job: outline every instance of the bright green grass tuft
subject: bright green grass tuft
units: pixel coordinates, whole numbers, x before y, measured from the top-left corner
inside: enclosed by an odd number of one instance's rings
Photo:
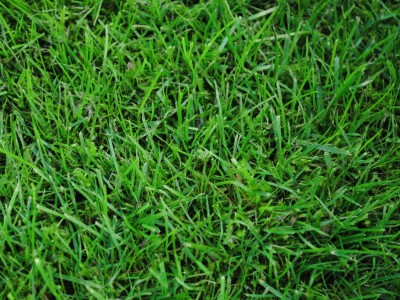
[[[395,299],[400,295],[400,64],[400,7],[397,1],[283,1],[217,0],[213,1],[129,0],[124,1],[88,0],[2,0],[0,9],[0,299],[243,299],[262,298],[305,299]]]

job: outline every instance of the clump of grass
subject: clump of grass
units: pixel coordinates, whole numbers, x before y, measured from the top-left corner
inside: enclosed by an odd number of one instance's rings
[[[369,4],[334,1],[280,1],[276,4],[256,1],[49,1],[6,0],[0,4],[0,297],[11,299],[33,298],[42,299],[186,298],[193,299],[275,298],[296,299],[393,299],[400,294],[399,198],[400,158],[399,49],[399,6],[378,1]]]

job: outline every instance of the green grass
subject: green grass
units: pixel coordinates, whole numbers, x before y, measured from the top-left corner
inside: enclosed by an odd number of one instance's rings
[[[400,293],[400,6],[398,1],[293,1],[207,0],[197,1],[147,0],[106,1],[96,0],[3,0],[0,7],[0,299],[277,299],[396,299]]]

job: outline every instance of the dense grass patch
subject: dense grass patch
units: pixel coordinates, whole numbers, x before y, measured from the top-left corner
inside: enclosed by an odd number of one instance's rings
[[[400,132],[399,67],[400,53],[400,7],[397,1],[283,1],[217,0],[213,1],[129,0],[124,1],[78,0],[4,0],[0,7],[0,299],[117,299],[228,299],[273,298],[296,299],[395,299],[400,293]]]

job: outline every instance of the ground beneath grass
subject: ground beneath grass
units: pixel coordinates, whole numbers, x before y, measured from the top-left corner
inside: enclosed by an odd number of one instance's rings
[[[200,1],[138,0],[111,1],[101,0],[2,0],[0,4],[0,299],[194,299],[397,299],[400,294],[400,72],[400,5],[398,1],[299,1],[204,0]]]

